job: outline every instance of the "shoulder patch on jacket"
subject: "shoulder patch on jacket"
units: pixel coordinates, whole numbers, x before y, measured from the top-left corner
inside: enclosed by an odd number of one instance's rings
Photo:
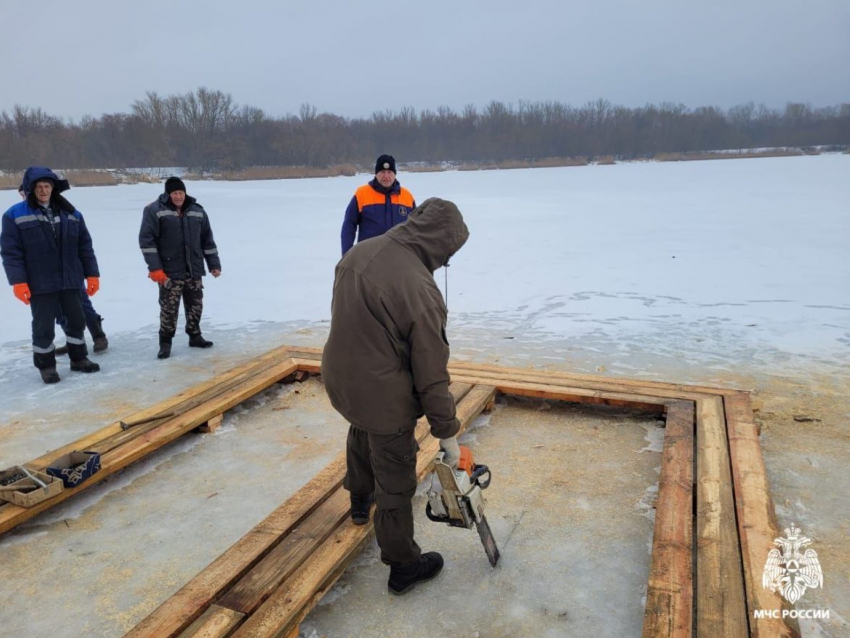
[[[401,187],[401,191],[397,198],[397,203],[401,206],[405,207],[409,209],[414,209],[414,199],[412,193],[404,187]]]

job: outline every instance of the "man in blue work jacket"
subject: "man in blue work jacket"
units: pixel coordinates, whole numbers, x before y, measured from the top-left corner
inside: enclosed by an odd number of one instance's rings
[[[68,182],[61,179],[47,167],[29,167],[25,173],[22,185],[27,198],[7,210],[3,215],[0,236],[0,255],[6,275],[16,297],[31,308],[34,362],[45,383],[55,383],[61,380],[56,370],[56,355],[53,343],[56,317],[61,312],[67,319],[66,331],[71,371],[96,372],[100,367],[89,360],[83,333],[86,325],[80,299],[80,289],[86,279],[86,292],[92,297],[99,289],[99,271],[90,235],[81,213],[60,194],[69,188]]]

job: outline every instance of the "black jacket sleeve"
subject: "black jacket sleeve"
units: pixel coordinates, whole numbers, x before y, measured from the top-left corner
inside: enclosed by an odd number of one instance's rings
[[[7,278],[10,285],[27,283],[27,276],[23,246],[20,235],[20,231],[10,214],[3,214],[2,219],[2,232],[0,232],[0,254]]]
[[[100,277],[98,265],[93,247],[92,239],[84,220],[82,214],[78,212],[80,219],[80,225],[78,245],[78,255],[82,266],[84,277]]]
[[[156,208],[153,204],[148,206],[144,209],[139,236],[139,245],[150,272],[163,269],[163,265],[158,250],[158,242],[160,230],[159,218],[157,217],[155,209]]]
[[[209,270],[221,270],[221,264],[216,243],[215,243],[208,216],[204,210],[203,225],[201,235],[201,242],[204,256]]]

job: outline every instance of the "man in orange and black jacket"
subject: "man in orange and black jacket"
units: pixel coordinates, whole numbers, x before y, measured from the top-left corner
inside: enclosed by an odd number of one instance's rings
[[[375,178],[365,185],[358,188],[346,210],[341,232],[342,256],[355,244],[355,236],[358,242],[381,235],[393,227],[405,221],[408,215],[416,206],[415,201],[410,191],[402,187],[396,178],[396,162],[392,156],[384,154],[378,157],[375,168]]]

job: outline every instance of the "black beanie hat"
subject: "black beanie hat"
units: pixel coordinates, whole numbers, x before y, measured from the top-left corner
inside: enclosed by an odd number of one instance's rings
[[[375,175],[382,170],[389,170],[396,174],[396,163],[394,158],[391,155],[383,154],[377,158],[375,169]]]
[[[172,192],[180,190],[181,191],[186,192],[186,188],[184,183],[179,177],[172,176],[167,179],[165,183],[165,192],[170,195]]]

